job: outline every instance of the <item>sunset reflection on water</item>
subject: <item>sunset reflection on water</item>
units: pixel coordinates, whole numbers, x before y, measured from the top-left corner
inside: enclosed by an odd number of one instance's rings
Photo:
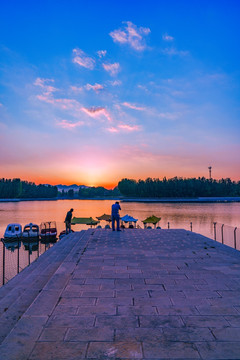
[[[121,216],[128,214],[138,219],[138,224],[143,227],[142,220],[149,216],[154,215],[161,217],[160,226],[167,229],[169,221],[170,228],[182,228],[190,230],[190,223],[192,221],[193,231],[212,238],[213,236],[213,222],[223,223],[235,227],[240,227],[240,203],[148,203],[126,202],[121,202]],[[57,201],[29,201],[0,203],[0,237],[2,237],[8,223],[17,222],[23,226],[30,222],[39,224],[44,221],[57,221],[58,233],[65,228],[64,221],[66,213],[70,208],[74,208],[73,216],[80,217],[91,217],[95,218],[104,214],[111,214],[111,205],[116,201],[112,200],[59,200]],[[76,225],[72,227],[76,231],[88,228],[88,225]],[[107,224],[104,221],[100,223],[103,227]]]

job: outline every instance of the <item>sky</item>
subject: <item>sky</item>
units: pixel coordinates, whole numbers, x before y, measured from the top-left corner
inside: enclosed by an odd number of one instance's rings
[[[208,167],[212,165],[212,177],[218,179],[229,177],[233,180],[240,180],[240,32],[239,24],[240,2],[231,0],[194,0],[190,1],[178,0],[86,1],[80,0],[22,1],[10,0],[1,2],[0,27],[0,178],[19,178],[37,183],[60,184],[80,184],[113,188],[123,178],[138,179],[172,177],[208,177]]]

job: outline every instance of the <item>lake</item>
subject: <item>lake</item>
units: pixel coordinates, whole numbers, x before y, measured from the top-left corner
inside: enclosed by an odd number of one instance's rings
[[[221,224],[224,224],[224,243],[230,246],[234,247],[234,227],[238,227],[236,234],[237,249],[240,250],[240,203],[153,203],[131,202],[123,202],[121,205],[121,216],[128,214],[138,219],[138,225],[143,226],[142,220],[149,216],[153,215],[161,217],[160,226],[163,228],[168,228],[168,222],[171,230],[180,228],[190,230],[190,223],[192,223],[192,230],[208,237],[214,238],[214,231],[213,222],[220,223],[216,228],[217,239],[221,242],[222,234]],[[3,237],[5,229],[8,223],[19,223],[23,226],[30,222],[39,224],[45,221],[56,221],[57,224],[58,234],[65,229],[64,221],[66,213],[70,208],[74,208],[74,216],[79,217],[91,217],[95,218],[105,213],[110,214],[112,205],[114,201],[110,200],[60,200],[56,201],[36,201],[6,202],[0,203],[0,238]],[[25,240],[18,243],[6,243],[5,254],[3,243],[0,244],[0,286],[5,283],[32,262],[53,244],[40,242],[28,244]],[[76,225],[72,228],[77,231],[88,228],[88,225]],[[3,257],[5,260],[5,264],[3,268]],[[106,222],[100,223],[104,227]]]
[[[128,214],[138,219],[138,224],[143,227],[142,220],[149,216],[154,215],[161,217],[160,226],[167,229],[169,221],[170,228],[181,228],[190,230],[190,222],[192,222],[193,231],[204,235],[211,238],[214,238],[213,227],[213,222],[223,223],[233,227],[240,227],[240,203],[153,203],[123,202],[121,205],[121,216]],[[57,201],[34,201],[6,202],[0,203],[0,237],[3,237],[5,229],[8,223],[16,222],[24,225],[30,222],[39,224],[44,221],[56,221],[59,234],[65,227],[64,221],[66,213],[70,208],[74,208],[73,216],[80,217],[91,217],[95,218],[105,213],[110,215],[113,200],[59,200]],[[72,229],[77,230],[89,228],[85,225],[75,225]],[[100,223],[104,226],[106,222]]]

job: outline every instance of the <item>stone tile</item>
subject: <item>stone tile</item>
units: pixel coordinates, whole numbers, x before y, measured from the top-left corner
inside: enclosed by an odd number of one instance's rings
[[[198,341],[214,341],[215,339],[211,331],[207,328],[197,328],[193,327],[181,328],[176,328],[164,327],[163,330],[164,337],[163,337],[165,341],[181,341],[179,342],[185,341],[189,342]]]
[[[239,315],[238,311],[232,306],[232,307],[225,306],[227,307],[219,306],[196,306],[197,309],[201,315]]]
[[[74,328],[70,328],[67,333],[65,339],[65,341],[78,341],[76,342],[82,341],[86,342],[97,341],[113,341],[114,339],[114,329],[113,329],[106,327],[103,327],[99,328],[92,328],[88,329],[84,328],[85,329]]]
[[[141,315],[157,315],[157,312],[156,307],[152,306],[118,306],[117,309],[117,315],[125,316],[129,316],[134,315],[132,316]]]
[[[78,315],[73,316],[64,314],[59,314],[61,315],[55,315],[49,318],[49,320],[46,325],[48,327],[74,327],[76,328],[81,327],[79,328],[86,327],[90,327],[94,326],[95,316],[76,316]]]
[[[87,346],[87,342],[40,342],[36,344],[31,355],[28,359],[31,360],[75,360],[84,359],[86,354]]]
[[[185,325],[184,324],[180,316],[175,316],[171,315],[167,316],[157,315],[156,316],[152,315],[141,315],[143,316],[139,316],[140,323],[140,327],[147,328],[170,327],[182,327]]]
[[[239,315],[237,316],[224,316],[224,317],[229,323],[232,327],[240,327],[240,317]]]
[[[61,314],[72,315],[76,315],[78,310],[78,306],[69,306],[61,305],[57,305],[54,310],[52,314],[53,315]]]
[[[222,328],[211,328],[212,332],[218,342],[219,341],[240,342],[240,329],[236,327],[226,327]]]
[[[157,305],[157,311],[158,315],[199,315],[199,310],[198,312],[197,307],[191,306],[182,306],[184,307],[178,306],[163,306],[159,305],[158,307]]]
[[[56,342],[56,341],[60,342],[64,340],[65,335],[67,331],[67,328],[60,327],[56,328],[55,327],[53,328],[44,328],[38,341],[51,342]]]
[[[70,306],[78,306],[89,305],[93,305],[95,304],[97,299],[95,298],[82,298],[78,297],[70,298],[61,297],[59,304],[59,305]]]
[[[122,297],[118,298],[98,298],[96,304],[99,306],[103,305],[103,306],[107,305],[122,306],[133,305],[133,298],[127,297],[128,298]]]
[[[1,358],[5,360],[5,359],[10,360],[23,360],[27,359],[33,348],[41,332],[43,327],[47,321],[48,318],[45,316],[41,317],[25,316],[20,319],[15,327],[11,332],[5,339],[1,345],[0,350]]]
[[[121,328],[134,327],[138,327],[138,321],[137,316],[109,316],[105,315],[107,316],[96,316],[96,322],[95,326],[98,327],[103,327],[101,326],[107,327],[114,328],[112,329]]]
[[[203,342],[201,343],[196,343],[197,348],[200,354],[203,359],[215,359],[213,360],[221,359],[225,359],[223,360],[229,359],[234,360],[232,359],[237,359],[239,360],[240,356],[240,342]]]
[[[190,342],[179,342],[165,341],[163,342],[153,342],[155,343],[147,342],[143,342],[143,347],[144,359],[200,359],[199,353],[195,344]]]
[[[82,315],[80,316],[87,315],[116,315],[117,313],[117,306],[109,305],[110,306],[105,305],[105,306],[94,305],[92,306],[82,306],[78,308],[77,315]]]
[[[223,316],[218,316],[214,315],[212,316],[204,315],[202,315],[197,316],[182,316],[182,318],[186,326],[193,327],[201,328],[202,327],[219,327],[221,328],[225,326],[229,326],[229,324],[225,319]]]
[[[116,342],[112,343],[106,342],[91,342],[89,346],[87,354],[87,358],[94,359],[142,359],[143,357],[142,351],[141,344],[136,342],[130,341],[125,341],[123,342]]]
[[[123,341],[128,340],[140,342],[158,342],[163,340],[163,329],[161,328],[153,328],[155,329],[139,327],[141,328],[133,328],[127,327],[129,328],[121,329],[116,329],[115,338],[116,341]]]

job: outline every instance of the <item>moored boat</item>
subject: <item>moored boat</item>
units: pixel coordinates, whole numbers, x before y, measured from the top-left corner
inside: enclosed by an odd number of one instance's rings
[[[55,221],[51,221],[49,222],[42,222],[40,225],[40,236],[42,240],[46,240],[48,239],[51,241],[56,239],[57,235],[57,230],[56,223]]]
[[[22,237],[27,238],[33,238],[35,239],[39,237],[39,226],[36,224],[30,223],[26,225],[25,225],[22,233]]]
[[[4,239],[11,239],[16,240],[16,238],[18,238],[22,236],[22,228],[21,224],[15,223],[10,223],[12,224],[8,224],[4,234]]]

